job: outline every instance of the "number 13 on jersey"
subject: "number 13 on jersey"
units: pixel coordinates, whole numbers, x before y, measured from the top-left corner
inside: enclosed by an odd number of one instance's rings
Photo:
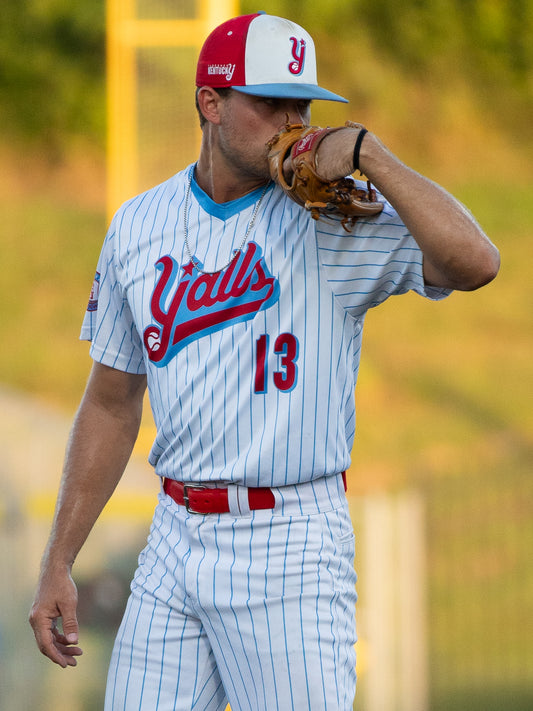
[[[292,333],[281,333],[274,342],[272,353],[270,353],[270,336],[266,334],[261,335],[256,342],[256,354],[254,388],[256,394],[266,393],[269,385],[269,362],[275,362],[276,369],[273,373],[273,384],[279,390],[286,392],[291,390],[296,386],[298,375],[297,363],[299,352],[299,344],[297,339]]]

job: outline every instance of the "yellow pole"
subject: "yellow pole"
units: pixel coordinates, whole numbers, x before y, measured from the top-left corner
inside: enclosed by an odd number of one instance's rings
[[[177,47],[195,47],[199,49],[206,36],[214,27],[231,17],[239,14],[239,0],[199,0],[197,16],[193,18],[165,20],[135,18],[135,0],[107,0],[107,183],[108,221],[124,200],[135,195],[138,191],[140,169],[138,151],[137,84],[135,53],[138,47],[172,46]],[[202,133],[198,129],[198,142]]]
[[[202,0],[199,4],[200,8],[200,17],[202,17],[206,26],[206,34],[226,20],[239,14],[239,4],[237,0],[208,0]]]
[[[111,219],[113,213],[126,198],[134,195],[137,189],[138,179],[137,124],[137,109],[135,61],[135,48],[123,34],[124,24],[133,19],[134,7],[134,0],[107,0],[107,133],[108,141],[107,150],[108,168],[107,172],[108,218]]]

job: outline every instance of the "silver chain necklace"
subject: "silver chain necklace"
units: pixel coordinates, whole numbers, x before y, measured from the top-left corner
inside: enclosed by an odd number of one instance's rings
[[[194,257],[189,245],[188,236],[189,204],[194,167],[190,169],[184,204],[184,216],[183,220],[184,228],[184,241],[187,255],[190,261],[199,272],[203,274],[214,274],[222,271],[228,267],[245,245],[255,222],[260,206],[269,186],[269,181],[265,186],[256,204],[251,218],[249,222],[243,239],[238,249],[234,250],[233,254],[227,263],[223,266],[212,271],[204,270],[195,256]]]

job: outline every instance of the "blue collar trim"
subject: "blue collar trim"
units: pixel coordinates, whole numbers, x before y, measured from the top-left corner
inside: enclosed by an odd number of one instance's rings
[[[203,209],[212,216],[222,220],[226,220],[252,205],[256,203],[264,189],[265,188],[261,187],[239,198],[223,203],[217,203],[210,198],[200,187],[197,182],[193,173],[191,185],[191,189],[195,197]],[[268,187],[267,192],[273,188],[274,183],[272,181]]]

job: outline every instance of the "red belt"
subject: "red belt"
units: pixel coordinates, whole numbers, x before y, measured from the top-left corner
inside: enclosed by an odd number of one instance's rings
[[[165,478],[163,485],[164,492],[172,498],[177,504],[185,506],[189,513],[201,514],[228,513],[229,509],[228,488],[216,488],[193,484],[189,484]],[[275,507],[275,498],[271,488],[248,488],[248,499],[250,510],[271,509]]]

